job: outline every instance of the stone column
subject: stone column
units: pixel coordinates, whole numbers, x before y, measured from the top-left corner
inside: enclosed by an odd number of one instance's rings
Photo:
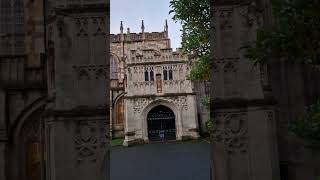
[[[259,66],[254,66],[249,60],[244,57],[244,51],[239,48],[245,43],[255,39],[257,27],[261,25],[262,18],[260,14],[255,13],[251,10],[255,8],[252,4],[234,1],[220,0],[213,0],[211,8],[213,16],[212,23],[214,27],[211,32],[213,41],[211,49],[213,59],[212,59],[211,82],[212,86],[211,95],[211,118],[216,125],[212,133],[212,179],[217,180],[279,180],[278,154],[277,153],[273,104],[273,100],[266,96],[263,87],[265,86],[263,77]]]
[[[54,16],[49,16],[48,21],[48,39],[53,50],[54,54],[52,62],[54,67],[51,76],[54,85],[50,85],[48,91],[51,92],[51,97],[46,109],[45,129],[46,139],[46,180],[53,180],[70,179],[81,180],[104,180],[109,179],[109,88],[108,80],[109,78],[109,52],[104,51],[109,48],[109,41],[105,39],[109,32],[109,1],[105,0],[87,1],[76,1],[54,1]]]

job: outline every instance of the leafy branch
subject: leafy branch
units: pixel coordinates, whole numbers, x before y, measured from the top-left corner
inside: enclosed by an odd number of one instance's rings
[[[312,105],[307,108],[306,109],[306,113],[304,118],[300,120],[293,123],[289,128],[291,132],[297,136],[302,138],[310,140],[316,143],[320,143],[320,101],[316,102],[318,103]]]

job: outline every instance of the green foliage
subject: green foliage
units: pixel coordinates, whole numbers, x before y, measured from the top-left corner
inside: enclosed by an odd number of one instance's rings
[[[207,131],[211,133],[214,129],[215,127],[214,122],[211,120],[209,120],[205,122],[205,126]]]
[[[320,101],[316,102],[318,103],[312,105],[306,109],[307,111],[304,119],[297,121],[291,125],[290,129],[296,136],[313,141],[313,142],[320,143]]]
[[[209,80],[210,78],[210,70],[209,55],[204,55],[200,57],[194,62],[193,67],[190,72],[187,76],[187,79],[190,80]]]
[[[320,4],[318,0],[291,0],[287,1],[281,0],[272,0],[273,11],[275,20],[274,24],[269,27],[264,27],[257,30],[257,39],[255,43],[250,42],[250,45],[245,45],[247,52],[246,56],[255,63],[265,63],[271,60],[293,60],[295,61],[299,60],[304,63],[313,65],[315,67],[319,67],[320,63]]]
[[[182,24],[182,47],[189,57],[191,59],[197,59],[190,73],[187,78],[191,80],[200,79],[209,79],[208,73],[210,69],[209,64],[209,53],[210,46],[209,41],[210,19],[210,0],[170,0],[170,7],[171,9],[169,13],[174,13],[173,20]]]
[[[208,109],[210,109],[210,97],[208,96],[203,96],[201,99],[201,104],[203,105]]]

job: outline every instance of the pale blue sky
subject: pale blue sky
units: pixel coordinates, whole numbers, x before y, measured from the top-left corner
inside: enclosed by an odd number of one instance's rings
[[[126,32],[128,27],[130,28],[130,32],[134,32],[137,33],[141,32],[141,21],[144,20],[145,28],[145,32],[156,32],[163,31],[165,23],[165,19],[169,20],[168,21],[169,31],[169,37],[171,40],[171,45],[173,49],[181,46],[181,27],[180,23],[175,23],[172,19],[173,14],[168,15],[170,9],[169,4],[170,0],[110,0],[111,3],[110,8],[110,17],[111,15],[110,23],[111,27],[110,29],[111,33],[115,34],[120,33],[120,22],[122,19],[124,26],[124,31]]]

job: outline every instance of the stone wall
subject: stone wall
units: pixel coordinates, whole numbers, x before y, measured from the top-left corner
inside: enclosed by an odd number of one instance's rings
[[[320,97],[320,73],[313,70],[309,67],[298,63],[284,62],[277,63],[270,64],[270,73],[271,77],[272,93],[276,99],[277,103],[276,108],[276,117],[278,137],[279,157],[282,178],[287,178],[291,180],[306,179],[316,179],[320,174],[319,164],[320,158],[319,147],[313,147],[305,140],[295,137],[288,129],[293,122],[301,120],[303,118],[306,107],[316,102]]]

